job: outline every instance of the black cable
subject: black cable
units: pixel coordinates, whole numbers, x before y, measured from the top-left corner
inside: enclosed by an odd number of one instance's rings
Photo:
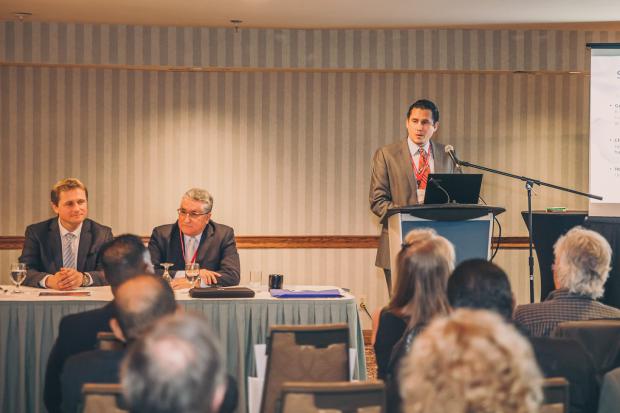
[[[494,222],[496,222],[498,226],[498,232],[499,232],[498,236],[495,250],[490,260],[492,262],[496,255],[499,249],[499,247],[501,243],[502,232],[502,228],[500,223],[494,214],[493,218]]]

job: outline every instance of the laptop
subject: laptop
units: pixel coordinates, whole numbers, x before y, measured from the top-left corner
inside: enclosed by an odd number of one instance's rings
[[[424,204],[443,204],[448,203],[471,204],[477,204],[480,193],[482,178],[483,174],[429,174],[424,200]]]

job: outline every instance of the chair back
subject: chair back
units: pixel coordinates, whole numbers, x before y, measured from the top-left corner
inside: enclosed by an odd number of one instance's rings
[[[598,376],[601,381],[604,374],[620,366],[620,319],[602,319],[598,320],[574,321],[560,323],[553,332],[554,337],[561,337],[570,338],[580,342],[592,358]]]
[[[326,324],[324,325],[287,326],[273,326],[270,331],[267,347],[268,358],[260,412],[269,413],[278,411],[282,384],[287,381],[304,382],[349,381],[349,330],[347,324]]]
[[[561,377],[544,378],[543,387],[544,400],[539,413],[567,413],[569,410],[569,384],[567,380]]]
[[[110,351],[117,350],[122,350],[125,345],[122,341],[118,340],[115,335],[111,332],[97,332],[97,349],[102,350]]]
[[[284,382],[282,388],[282,413],[316,413],[326,410],[334,413],[338,412],[345,413],[384,413],[386,409],[386,398],[384,382],[377,382],[325,382],[321,383],[299,382]]]
[[[129,411],[124,408],[123,399],[121,384],[99,383],[86,383],[82,386],[83,404],[82,413],[125,413]]]

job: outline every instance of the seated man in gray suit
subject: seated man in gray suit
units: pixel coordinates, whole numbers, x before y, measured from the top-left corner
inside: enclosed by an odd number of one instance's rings
[[[213,204],[213,197],[204,189],[192,188],[183,195],[178,211],[178,219],[175,223],[154,227],[148,246],[153,264],[156,268],[166,262],[172,263],[171,276],[175,276],[176,271],[185,270],[185,265],[191,263],[198,263],[200,267],[200,276],[203,283],[207,285],[218,284],[224,286],[238,285],[240,278],[240,263],[233,228],[214,222],[211,218],[211,212]],[[189,282],[178,277],[172,283],[173,288],[180,288],[189,287]]]
[[[431,138],[439,126],[439,111],[436,105],[428,100],[423,99],[415,102],[410,106],[406,115],[406,126],[408,137],[403,140],[379,148],[374,155],[372,162],[371,179],[369,198],[371,211],[382,219],[389,208],[409,206],[423,203],[429,173],[453,173],[458,172],[457,167],[445,152],[445,146],[437,142],[431,142]],[[390,256],[387,224],[383,224],[375,265],[384,269],[389,292],[391,288]]]
[[[28,270],[24,284],[28,286],[66,290],[93,285],[97,286],[107,284],[101,266],[98,253],[101,246],[113,238],[111,229],[87,218],[88,210],[88,190],[82,182],[73,178],[67,178],[56,183],[51,191],[51,206],[57,216],[48,220],[28,226],[25,233],[25,242],[19,262],[27,264]]]

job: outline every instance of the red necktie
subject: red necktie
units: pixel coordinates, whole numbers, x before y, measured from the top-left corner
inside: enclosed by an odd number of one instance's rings
[[[428,154],[424,150],[420,148],[419,153],[419,157],[418,166],[415,172],[415,175],[417,183],[418,189],[426,189],[427,183],[430,167],[429,168]]]

